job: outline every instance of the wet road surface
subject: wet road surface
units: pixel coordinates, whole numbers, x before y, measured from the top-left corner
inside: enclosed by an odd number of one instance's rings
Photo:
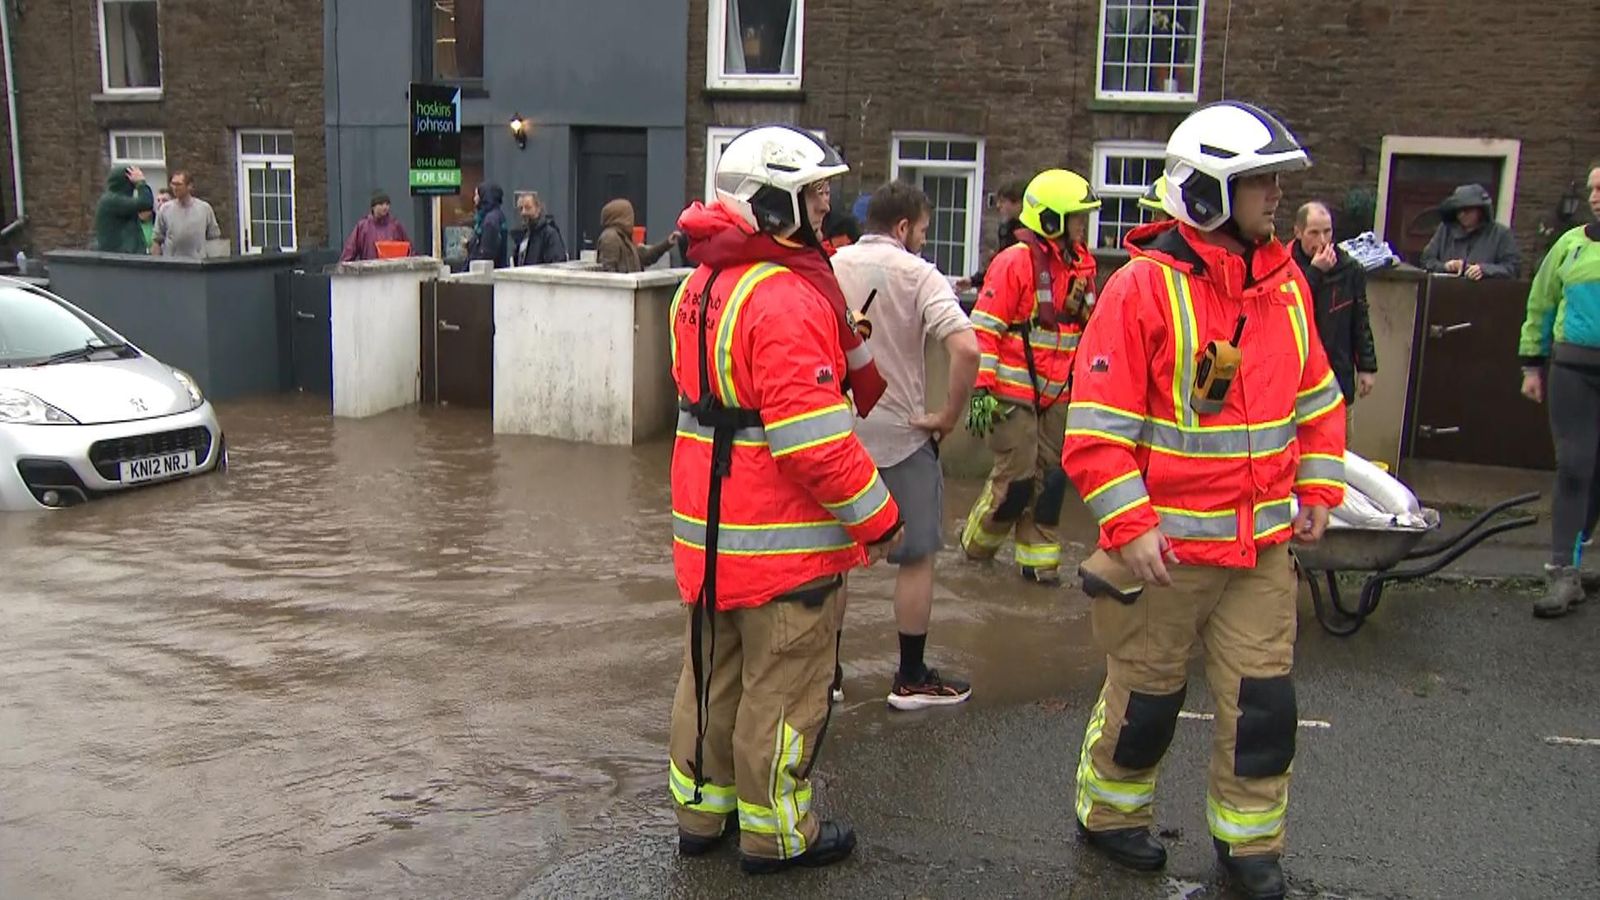
[[[233,470],[49,515],[0,518],[0,898],[113,897],[984,896],[1217,897],[1202,815],[1205,722],[1184,722],[1163,782],[1160,823],[1174,833],[1172,876],[1136,879],[1111,871],[1074,845],[1068,790],[1083,724],[1100,675],[1080,600],[944,554],[929,662],[972,677],[977,696],[961,709],[892,715],[881,702],[896,660],[886,571],[855,576],[845,643],[847,696],[817,769],[822,804],[862,827],[861,859],[833,870],[749,883],[729,855],[686,863],[675,860],[662,754],[682,628],[670,571],[666,444],[614,450],[492,435],[486,414],[432,409],[334,423],[314,400],[272,400],[223,406]],[[1299,666],[1302,715],[1331,725],[1302,731],[1288,860],[1301,896],[1595,897],[1600,747],[1546,745],[1544,736],[1600,737],[1600,609],[1556,623],[1534,623],[1521,596],[1401,593],[1352,641],[1326,638],[1305,615]],[[956,483],[948,493],[952,517],[964,510],[974,486]],[[1080,514],[1066,536],[1081,545],[1092,533]],[[1187,708],[1210,708],[1197,680]]]

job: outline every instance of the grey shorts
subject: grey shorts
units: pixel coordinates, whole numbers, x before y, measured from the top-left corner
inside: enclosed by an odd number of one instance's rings
[[[917,562],[934,555],[942,548],[943,490],[942,468],[931,439],[909,457],[898,464],[880,470],[883,480],[899,508],[904,526],[904,538],[900,548],[887,558],[890,563],[897,565]]]

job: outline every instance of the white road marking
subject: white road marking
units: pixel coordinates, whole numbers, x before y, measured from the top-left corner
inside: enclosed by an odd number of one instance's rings
[[[1549,736],[1544,739],[1546,744],[1557,746],[1573,746],[1600,747],[1600,739],[1592,738],[1580,738],[1557,736]]]
[[[1202,713],[1183,710],[1179,712],[1179,718],[1200,721],[1214,721],[1215,717],[1214,713]],[[1298,721],[1298,727],[1312,729],[1331,729],[1331,723],[1320,720],[1302,719]]]

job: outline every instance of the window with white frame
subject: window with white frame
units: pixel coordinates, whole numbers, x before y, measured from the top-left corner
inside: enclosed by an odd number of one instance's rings
[[[112,168],[135,166],[141,169],[152,191],[159,191],[167,186],[168,176],[163,134],[158,132],[115,131],[110,133],[110,163]]]
[[[294,136],[288,131],[240,131],[238,135],[238,177],[240,240],[242,253],[257,253],[267,250],[297,250],[297,232],[295,222]]]
[[[1103,99],[1197,101],[1204,0],[1101,0],[1101,11],[1098,62],[1097,97]]]
[[[106,93],[159,93],[162,81],[157,0],[99,0],[102,84]]]
[[[1165,147],[1161,143],[1105,142],[1095,145],[1092,186],[1102,205],[1091,217],[1091,232],[1096,247],[1120,248],[1128,232],[1139,225],[1152,220],[1153,213],[1139,205],[1138,200],[1163,173]]]
[[[708,0],[709,20],[707,88],[799,90],[802,83],[802,68],[805,0]]]
[[[715,198],[715,175],[716,167],[724,150],[733,139],[747,129],[743,127],[714,126],[707,129],[706,147],[705,202],[710,204]],[[826,132],[821,130],[811,130],[812,134],[820,140],[826,142],[827,138]]]
[[[948,276],[965,276],[976,268],[981,220],[982,174],[984,170],[984,142],[976,138],[946,135],[907,134],[894,136],[890,177],[918,186],[933,202],[927,241],[921,254]]]

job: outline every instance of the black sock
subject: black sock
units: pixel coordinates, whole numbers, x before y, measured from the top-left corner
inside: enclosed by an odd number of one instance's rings
[[[925,668],[923,659],[926,640],[926,634],[914,635],[899,633],[900,661],[899,675],[902,681],[910,683],[920,682],[925,675]]]

